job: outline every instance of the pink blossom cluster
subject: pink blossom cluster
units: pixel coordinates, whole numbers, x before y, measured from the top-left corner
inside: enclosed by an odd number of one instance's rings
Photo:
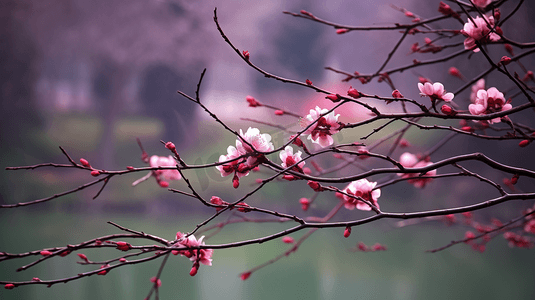
[[[363,201],[355,198],[359,197],[367,201],[379,209],[378,198],[380,197],[381,193],[380,189],[374,189],[378,182],[370,182],[366,179],[361,179],[356,181],[351,182],[343,191],[345,193],[354,196],[356,196],[352,197],[339,193],[344,201],[344,205],[346,209],[352,210],[355,208],[366,211],[370,211],[371,209],[370,205]]]
[[[192,250],[173,250],[172,253],[174,255],[178,255],[185,256],[192,261],[201,263],[205,265],[212,266],[212,261],[213,249],[196,249]],[[176,237],[178,241],[174,246],[181,247],[195,247],[205,245],[203,240],[204,236],[197,240],[194,235],[190,235],[186,239],[184,234],[180,232],[177,232]]]
[[[476,96],[475,103],[469,105],[469,110],[472,115],[484,115],[507,110],[511,109],[512,105],[507,102],[504,97],[503,93],[499,92],[495,87],[492,87],[487,90],[481,89],[478,90]],[[491,124],[500,122],[502,118],[498,117],[485,121]]]
[[[420,168],[425,167],[433,163],[425,160],[421,160],[415,155],[408,152],[404,152],[400,157],[399,161],[402,166],[406,168]],[[432,181],[432,178],[419,178],[419,175],[416,173],[398,173],[398,176],[401,176],[401,178],[412,178],[408,180],[408,182],[418,188],[422,188],[430,182]],[[436,170],[431,170],[424,174],[426,176],[432,176],[436,175]]]
[[[170,170],[156,170],[152,173],[156,178],[157,182],[163,187],[166,187],[170,184],[166,181],[175,180],[180,180],[181,176],[178,170],[174,170],[168,169]],[[149,161],[150,166],[154,168],[157,167],[175,167],[177,164],[176,160],[172,156],[164,157],[153,155]]]
[[[240,136],[236,141],[236,147],[230,145],[227,149],[227,155],[221,155],[218,162],[230,162],[215,167],[220,171],[222,177],[234,174],[233,184],[237,188],[239,178],[248,175],[250,170],[258,166],[264,158],[263,154],[258,152],[267,152],[271,151],[275,148],[271,142],[271,136],[268,134],[261,134],[258,128],[250,128],[244,133],[240,128]],[[235,159],[243,155],[244,157],[240,159]]]
[[[304,127],[308,126],[317,120],[318,121],[304,132],[308,135],[308,139],[324,148],[329,146],[333,144],[334,142],[332,135],[338,132],[342,127],[340,123],[338,123],[338,118],[340,114],[335,115],[335,112],[333,111],[327,114],[328,109],[320,109],[317,105],[315,109],[311,109],[309,114],[305,118],[301,119],[302,126]]]
[[[466,36],[464,43],[465,49],[473,49],[474,52],[479,52],[480,50],[477,46],[476,41],[481,44],[485,44],[491,41],[493,42],[500,40],[500,36],[496,33],[490,31],[494,26],[494,18],[495,17],[491,16],[482,18],[478,16],[476,18],[472,18],[467,21],[464,25],[464,29],[460,31]],[[499,31],[499,26],[495,29]]]

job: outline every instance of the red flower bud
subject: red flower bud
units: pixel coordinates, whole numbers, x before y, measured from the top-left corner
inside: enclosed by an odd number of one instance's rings
[[[236,190],[239,186],[239,180],[238,176],[235,175],[232,182],[233,182],[233,186]]]
[[[307,80],[305,81],[307,85],[312,86],[313,85],[312,81],[309,80],[309,79],[305,79]]]
[[[403,95],[399,92],[400,91],[396,89],[396,91],[395,89],[392,93],[392,97],[395,98],[400,99],[398,98],[403,98]]]
[[[450,67],[448,71],[449,74],[455,77],[462,79],[463,77],[459,70],[458,69],[454,67]]]
[[[160,186],[160,187],[165,188],[169,187],[169,183],[165,181],[160,181],[158,182]]]
[[[129,170],[134,170],[135,168],[131,166],[127,166],[126,169]]]
[[[92,170],[90,174],[95,177],[99,176],[100,174],[101,173],[97,170]]]
[[[302,206],[303,211],[304,211],[308,210],[310,203],[310,201],[306,198],[301,198],[299,201]]]
[[[460,129],[463,131],[470,132],[474,132],[474,129],[472,127],[468,126],[464,126]]]
[[[414,17],[414,14],[413,13],[409,11],[405,11],[405,15],[408,17]]]
[[[255,107],[262,106],[262,104],[257,101],[254,97],[250,96],[246,96],[246,100],[249,104],[249,107]]]
[[[511,184],[515,185],[518,181],[519,177],[519,176],[520,175],[516,174],[512,177],[511,182]]]
[[[339,95],[337,94],[331,94],[327,96],[324,98],[331,100],[333,102],[337,102],[341,100]]]
[[[131,249],[131,244],[130,244],[126,242],[120,241],[116,243],[116,248],[122,251],[127,251]]]
[[[250,206],[247,204],[242,202],[235,205],[239,208],[237,210],[241,212],[242,212],[246,213],[251,211]]]
[[[123,262],[127,262],[127,261],[124,257],[122,258],[120,258],[119,261],[125,263]]]
[[[348,29],[337,29],[336,32],[338,34],[343,34],[349,31]]]
[[[284,111],[282,110],[276,110],[274,111],[275,115],[284,115]]]
[[[505,44],[504,46],[506,50],[510,55],[514,56],[514,53],[512,45],[508,44]]]
[[[252,272],[247,272],[240,274],[240,279],[242,280],[246,280],[250,277],[251,273]]]
[[[50,255],[53,253],[47,250],[44,250],[40,252],[40,255],[45,256],[45,257]]]
[[[85,167],[90,167],[90,166],[89,162],[85,159],[84,158],[80,158],[80,163]]]
[[[194,265],[191,269],[189,273],[190,276],[195,276],[197,274],[198,268]]]
[[[375,251],[385,251],[387,250],[386,247],[378,243],[377,243],[373,246],[372,250]]]
[[[172,151],[175,151],[176,149],[175,145],[173,144],[175,143],[169,142],[168,141],[165,145],[166,148]]]
[[[474,233],[470,231],[466,231],[465,234],[465,238],[466,240],[470,240],[475,238],[475,234]],[[467,243],[470,241],[465,241],[465,243]]]
[[[359,242],[358,244],[358,248],[360,251],[364,251],[365,252],[369,250],[367,246],[362,242]]]
[[[245,60],[249,61],[250,55],[250,53],[246,50],[245,49],[242,53],[244,58],[245,58]]]
[[[85,261],[89,261],[88,260],[85,254],[80,253],[76,254],[82,259]]]
[[[294,144],[298,146],[299,147],[303,147],[304,145],[302,141],[298,136],[297,139],[296,137],[292,144]],[[296,136],[293,135],[289,138],[292,139]]]
[[[350,228],[349,226],[345,228],[343,236],[346,238],[348,238],[350,236],[351,232],[351,226]]]
[[[399,145],[401,148],[405,148],[411,146],[411,145],[406,139],[402,139],[399,141]]]
[[[518,143],[519,147],[526,147],[530,142],[530,140],[522,140],[519,144]]]
[[[281,177],[285,180],[290,181],[296,180],[296,177],[292,175],[283,175],[283,177]]]
[[[350,86],[349,91],[348,89],[347,95],[351,97],[356,99],[360,98],[360,93],[355,89]]]
[[[221,205],[223,204],[223,200],[219,197],[215,196],[212,196],[210,200],[210,204],[211,203],[215,205]]]
[[[295,242],[295,241],[292,237],[288,236],[286,236],[282,238],[282,240],[285,244],[286,243],[290,244]]]
[[[156,287],[161,287],[162,282],[160,281],[162,280],[156,277],[152,277],[150,280],[150,282],[155,283],[156,285]]]
[[[307,183],[314,191],[319,192],[324,190],[319,183],[315,181],[309,180]]]
[[[71,252],[70,250],[66,250],[60,253],[61,258],[62,257],[64,257],[70,254]]]
[[[420,83],[425,84],[426,82],[430,82],[430,80],[424,77],[420,76],[418,78]]]
[[[5,289],[12,289],[16,286],[13,284],[9,283],[4,285]]]
[[[441,108],[442,113],[443,113],[450,116],[454,116],[457,112],[449,106],[447,105],[443,105]]]
[[[304,10],[300,10],[300,13],[307,16],[311,17],[314,16],[310,13]]]
[[[511,62],[511,58],[507,56],[502,56],[501,60],[500,61],[503,65],[507,65]]]

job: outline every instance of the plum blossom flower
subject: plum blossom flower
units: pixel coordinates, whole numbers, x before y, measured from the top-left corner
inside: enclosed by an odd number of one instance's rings
[[[297,151],[297,153],[293,154],[293,148],[290,146],[286,146],[284,150],[280,152],[279,156],[282,161],[282,167],[285,168],[289,167],[295,164],[301,160],[301,151]],[[305,163],[305,161],[301,161],[298,165],[294,167],[298,172],[303,172],[302,169]]]
[[[232,160],[244,155],[250,155],[245,159],[238,159],[215,167],[221,172],[221,176],[224,177],[234,173],[233,185],[236,189],[239,185],[239,178],[248,175],[250,171],[259,165],[264,156],[264,155],[257,152],[267,152],[271,151],[275,148],[271,142],[271,136],[268,134],[260,134],[260,131],[256,128],[250,128],[244,133],[240,128],[240,138],[236,140],[236,147],[230,145],[227,149],[227,155],[222,155],[218,158],[220,163]],[[247,142],[246,143],[242,142],[242,139]],[[247,145],[248,142],[251,146]]]
[[[174,167],[178,164],[172,156],[164,157],[153,155],[149,161],[150,166],[154,168],[157,167]],[[166,180],[180,180],[181,176],[178,170],[174,169],[170,170],[157,170],[153,171],[153,174],[156,178],[158,182]]]
[[[499,92],[495,87],[492,87],[487,90],[482,89],[477,92],[475,103],[469,105],[469,110],[472,115],[483,115],[508,110],[512,108],[512,105],[506,102],[503,93]],[[485,121],[491,124],[501,122],[501,118],[498,117],[487,121]]]
[[[236,148],[240,154],[253,153],[256,151],[261,152],[268,152],[273,150],[274,148],[273,144],[270,142],[272,137],[268,134],[260,134],[259,129],[249,127],[245,134],[240,128],[240,137],[252,145],[254,149],[251,149],[251,147],[237,138],[236,144]],[[251,166],[255,165],[260,155],[252,156],[247,158],[247,163]]]
[[[451,102],[454,97],[454,93],[447,93],[445,92],[443,84],[436,82],[432,84],[429,82],[424,83],[426,84],[418,83],[418,87],[420,91],[420,95],[423,96],[428,96],[430,97],[432,101],[434,101],[438,99],[443,100],[447,102]]]
[[[340,130],[341,126],[338,122],[338,118],[340,114],[335,115],[334,111],[324,116],[320,115],[327,113],[329,109],[320,109],[317,105],[315,109],[311,109],[309,114],[305,118],[301,119],[301,123],[303,127],[305,127],[318,120],[316,123],[306,130],[304,134],[309,134],[308,139],[324,148],[333,144],[334,142],[332,135]]]
[[[353,195],[361,198],[369,202],[378,208],[380,207],[377,201],[381,194],[380,189],[374,189],[378,182],[370,182],[366,179],[361,179],[356,181],[351,182],[343,191],[347,194]],[[366,211],[370,211],[371,207],[365,202],[343,194],[344,205],[347,209],[352,210],[355,208]]]
[[[418,157],[408,152],[404,152],[401,156],[399,161],[402,166],[406,168],[420,168],[425,167],[433,163],[428,161],[423,160],[419,160]],[[418,188],[422,188],[430,182],[432,181],[432,178],[419,178],[418,174],[414,173],[398,173],[398,176],[401,176],[403,178],[415,178],[413,179],[409,179],[408,182]],[[437,174],[436,170],[431,170],[424,174],[424,176],[433,176]]]
[[[249,174],[249,171],[253,168],[249,168],[243,163],[245,159],[238,159],[223,165],[215,166],[221,173],[221,177],[225,177],[234,173],[240,178]],[[225,162],[237,158],[242,155],[234,146],[229,146],[227,149],[227,155],[221,155],[219,158],[219,162]]]
[[[473,49],[474,52],[479,52],[480,50],[477,46],[476,41],[482,44],[488,43],[490,41],[496,41],[500,40],[500,36],[492,31],[491,33],[491,27],[495,27],[494,26],[494,18],[495,17],[491,16],[482,18],[478,16],[474,19],[475,18],[470,19],[464,24],[464,28],[460,31],[467,37],[464,42],[465,49]],[[487,25],[487,21],[490,26]]]
[[[182,256],[186,256],[192,261],[196,262],[197,261],[205,265],[212,266],[212,261],[213,249],[194,249],[190,250],[173,250],[172,253],[176,255],[180,254]],[[178,242],[174,245],[179,247],[183,246],[184,247],[195,247],[205,245],[203,240],[204,236],[197,240],[193,234],[184,239],[184,234],[178,231],[177,236]]]

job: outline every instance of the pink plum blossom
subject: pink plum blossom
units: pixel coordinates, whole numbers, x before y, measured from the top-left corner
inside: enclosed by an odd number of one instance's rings
[[[301,151],[297,151],[297,153],[293,154],[293,148],[290,146],[286,146],[284,150],[280,152],[279,156],[282,161],[282,167],[285,168],[289,167],[295,164],[301,160]],[[298,172],[303,172],[302,169],[305,163],[305,161],[301,161],[296,167],[293,168],[296,168]]]
[[[447,93],[445,92],[443,84],[436,82],[432,84],[429,82],[424,83],[426,84],[418,83],[418,87],[420,91],[420,95],[423,96],[428,96],[430,97],[432,101],[439,99],[444,101],[449,102],[454,98],[454,94],[452,93]]]
[[[402,166],[406,168],[420,168],[425,167],[432,164],[431,162],[423,160],[419,160],[417,156],[412,154],[408,152],[404,152],[401,156],[399,161]],[[413,179],[409,179],[408,182],[418,188],[422,188],[430,182],[432,181],[432,178],[417,178],[420,176],[416,173],[398,173],[398,176],[401,176],[403,178],[415,178]],[[436,170],[431,170],[424,174],[424,176],[433,176],[437,174]]]
[[[467,37],[464,42],[465,49],[473,49],[474,52],[479,52],[480,50],[477,46],[476,41],[482,44],[484,44],[490,41],[496,41],[500,40],[500,36],[492,31],[491,33],[491,26],[494,27],[494,16],[484,16],[484,19],[478,16],[474,19],[475,18],[470,19],[464,24],[464,28],[461,32]],[[490,28],[487,23],[490,24]]]
[[[235,172],[238,177],[242,177],[248,175],[251,168],[248,168],[244,162],[244,159],[238,159],[223,165],[215,166],[221,173],[221,177],[225,177],[234,173]],[[219,162],[225,162],[236,158],[242,155],[235,147],[229,146],[227,149],[227,155],[221,155],[219,158]]]
[[[381,193],[380,189],[374,189],[378,182],[370,182],[366,179],[361,179],[356,181],[351,182],[343,191],[347,194],[356,196],[366,200],[378,208],[379,206],[377,200],[380,197]],[[352,210],[355,208],[366,211],[370,211],[372,209],[369,205],[362,201],[346,195],[343,195],[344,205],[347,209]]]
[[[495,87],[492,87],[487,90],[482,89],[477,92],[475,103],[469,105],[469,110],[472,115],[483,115],[508,110],[512,108],[512,105],[506,102],[503,93],[499,92]],[[501,122],[501,117],[488,120],[487,122],[491,124]]]
[[[150,159],[149,163],[151,167],[174,167],[178,164],[172,156],[164,157],[153,155]],[[153,171],[158,180],[180,180],[181,176],[177,169],[169,170],[157,170]]]
[[[261,152],[267,152],[271,151],[275,148],[271,142],[271,136],[268,134],[260,134],[260,131],[256,128],[250,128],[244,133],[240,128],[240,138],[236,140],[236,147],[230,145],[227,149],[227,155],[221,155],[219,158],[219,162],[225,162],[240,157],[240,156],[250,154],[246,159],[240,159],[215,167],[221,172],[221,176],[224,177],[235,173],[235,177],[239,178],[248,175],[250,170],[258,166],[263,155],[258,153],[254,154],[256,151]],[[246,144],[241,139],[249,143],[253,148]]]
[[[251,149],[251,147],[237,138],[236,144],[236,148],[240,154],[253,153],[256,151],[261,152],[268,152],[273,150],[274,148],[273,144],[270,142],[272,137],[268,134],[260,134],[259,129],[249,127],[245,134],[240,128],[240,137],[251,145],[252,145],[254,149]],[[251,156],[247,158],[247,164],[251,166],[256,166],[258,156]]]
[[[187,257],[192,261],[197,261],[197,260],[201,263],[205,265],[212,266],[212,261],[213,249],[195,249],[191,250],[174,250],[173,253],[174,255],[180,254]],[[179,232],[176,237],[180,240],[174,245],[176,246],[191,247],[195,247],[205,245],[204,240],[204,235],[198,241],[193,234],[185,238],[183,234]]]
[[[311,109],[309,114],[304,118],[302,120],[302,126],[307,126],[314,122],[314,121],[319,120],[306,130],[304,134],[309,134],[308,139],[324,148],[333,144],[334,142],[332,135],[340,130],[341,125],[338,122],[338,118],[340,114],[335,115],[334,111],[333,111],[326,115],[322,116],[320,115],[327,113],[329,109],[320,109],[317,105],[315,109]]]

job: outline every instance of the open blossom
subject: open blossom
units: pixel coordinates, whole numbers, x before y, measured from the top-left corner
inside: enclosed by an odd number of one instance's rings
[[[164,157],[153,155],[150,159],[149,163],[151,167],[174,167],[178,164],[172,156]],[[180,180],[181,176],[177,169],[170,170],[155,170],[154,173],[158,180]]]
[[[404,152],[401,156],[399,161],[402,166],[406,168],[420,168],[425,167],[433,163],[423,160],[419,161],[418,157],[408,152]],[[398,176],[401,176],[403,178],[415,178],[413,179],[409,179],[408,182],[418,188],[423,188],[427,184],[432,181],[432,178],[418,178],[418,173],[398,173]],[[424,176],[433,176],[437,174],[436,170],[431,170],[424,174]]]
[[[480,50],[477,46],[476,41],[482,44],[484,44],[490,41],[496,41],[500,40],[500,36],[492,31],[491,33],[491,29],[494,25],[494,17],[492,16],[488,17],[484,15],[484,19],[478,16],[475,18],[469,19],[461,32],[467,37],[464,42],[465,49],[473,49],[474,52],[479,52]],[[487,26],[487,21],[489,23],[491,27]]]
[[[239,178],[248,175],[250,170],[258,166],[260,162],[259,159],[263,157],[263,154],[254,154],[256,151],[261,152],[267,152],[271,151],[275,148],[271,142],[271,136],[268,134],[260,134],[260,131],[256,128],[250,128],[244,133],[240,128],[240,137],[254,147],[252,148],[240,139],[236,139],[236,147],[230,145],[227,149],[227,155],[221,155],[219,158],[219,162],[225,162],[247,154],[251,154],[246,160],[240,159],[233,161],[223,165],[215,166],[221,172],[221,176],[224,177],[234,173]]]
[[[418,83],[418,87],[420,91],[420,95],[423,96],[428,96],[430,97],[432,101],[439,99],[444,101],[449,102],[454,98],[454,94],[452,93],[447,93],[445,92],[443,84],[436,82],[432,84],[429,82],[424,83],[426,84]]]
[[[304,127],[309,125],[315,121],[318,120],[315,124],[306,130],[304,134],[309,134],[308,139],[324,148],[333,144],[334,142],[332,135],[338,132],[341,126],[338,122],[338,118],[340,114],[335,115],[334,111],[333,111],[326,115],[320,117],[320,115],[327,113],[328,109],[320,109],[317,105],[315,109],[311,109],[309,114],[304,118],[302,120],[302,126]]]
[[[472,115],[483,115],[508,110],[512,108],[512,104],[506,103],[503,93],[499,92],[495,87],[492,87],[487,90],[482,89],[477,92],[475,103],[469,105],[469,110]],[[493,119],[486,121],[491,124],[500,122],[502,118],[498,117]]]
[[[187,257],[192,261],[198,261],[205,265],[212,266],[212,261],[213,249],[194,249],[190,250],[174,250],[173,253],[174,255],[180,254]],[[205,244],[203,240],[205,236],[202,236],[198,241],[193,234],[187,237],[189,238],[184,238],[182,233],[178,232],[176,237],[180,239],[174,246],[195,247],[200,246]]]
[[[377,201],[381,194],[380,189],[374,189],[378,182],[370,182],[366,179],[361,179],[356,181],[352,182],[342,191],[348,194],[356,196],[366,200],[378,208],[380,207]],[[343,195],[344,205],[347,209],[352,210],[356,208],[360,210],[368,211],[372,209],[369,205],[362,201],[346,195]]]
[[[221,177],[225,177],[234,173],[239,177],[242,177],[248,175],[251,168],[248,168],[245,163],[243,163],[244,159],[240,159],[229,162],[223,165],[215,166],[221,173]],[[229,146],[227,149],[227,155],[221,155],[219,158],[219,162],[225,162],[236,158],[242,155],[238,151],[234,146]]]
[[[239,139],[237,139],[236,144],[236,149],[238,149],[238,152],[242,154],[249,153],[254,153],[255,151],[262,152],[268,152],[273,150],[275,148],[271,142],[271,136],[268,134],[260,134],[259,129],[249,127],[245,134],[240,128],[240,137],[246,141],[253,146],[254,150],[249,146],[245,143],[244,143]],[[257,160],[258,156],[251,156],[247,158],[247,163],[251,166],[255,165]]]
[[[289,167],[295,164],[301,160],[301,151],[297,151],[297,153],[293,154],[293,148],[290,146],[286,146],[284,150],[280,152],[279,156],[282,161],[282,167],[285,168]],[[305,161],[301,161],[298,165],[294,167],[299,172],[303,172],[302,169],[305,163]]]

